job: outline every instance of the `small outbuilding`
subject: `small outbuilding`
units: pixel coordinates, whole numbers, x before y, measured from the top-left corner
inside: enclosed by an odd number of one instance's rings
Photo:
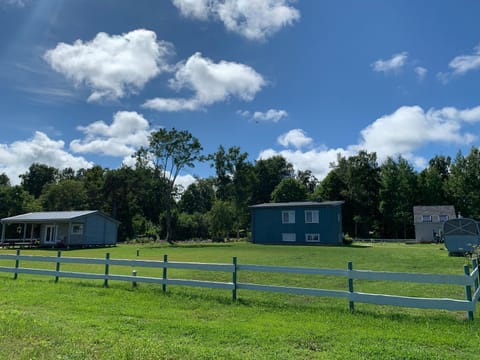
[[[438,206],[414,206],[413,211],[414,215],[415,237],[417,242],[440,242],[444,222],[456,218],[455,208],[451,205],[440,205]]]
[[[480,231],[479,224],[475,219],[461,218],[447,220],[443,225],[443,229],[445,245],[450,255],[458,255],[462,256],[466,254],[471,254],[475,252],[480,245]]]
[[[47,212],[34,212],[1,219],[2,228],[0,244],[34,244],[39,246],[58,247],[108,246],[117,244],[118,228],[120,222],[99,211],[93,211],[69,211]]]
[[[331,245],[337,245],[342,244],[342,216],[341,207],[344,201],[327,201],[325,202],[297,202],[275,203],[267,203],[250,206],[252,217],[252,242],[260,244],[287,244],[318,245],[322,244]]]

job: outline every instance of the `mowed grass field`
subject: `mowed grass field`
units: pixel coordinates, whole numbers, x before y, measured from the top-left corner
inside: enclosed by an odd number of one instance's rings
[[[356,304],[354,314],[349,313],[348,300],[239,290],[237,302],[231,300],[231,291],[175,286],[169,286],[165,295],[160,285],[140,283],[135,289],[131,283],[111,281],[106,289],[102,281],[61,278],[57,284],[51,277],[20,274],[15,281],[12,274],[0,273],[0,359],[468,359],[479,358],[480,311],[476,311],[474,321],[467,321],[465,312],[454,312]],[[162,260],[165,253],[173,261],[230,263],[235,255],[239,264],[277,265],[345,269],[351,260],[355,269],[426,273],[462,274],[466,259],[448,256],[442,245],[359,244],[349,247],[268,246],[245,243],[210,244],[185,243],[174,247],[167,245],[121,245],[113,248],[64,251],[63,256],[104,258],[107,251],[111,258]],[[409,284],[400,282],[355,281],[355,290],[368,292],[428,297],[466,298],[462,286]],[[270,284],[347,290],[347,279],[338,277],[287,275],[265,273],[239,272],[237,281]],[[169,269],[169,278],[177,278],[231,281],[231,274]],[[103,266],[62,264],[62,270],[103,273]],[[138,268],[138,276],[161,276],[161,269]],[[56,251],[42,250],[22,250],[22,254],[47,255],[56,256]],[[132,268],[111,266],[111,274],[131,274]],[[32,264],[23,266],[41,266],[54,269],[54,264]],[[12,262],[1,261],[0,266],[12,266]],[[4,248],[0,253],[15,253]]]

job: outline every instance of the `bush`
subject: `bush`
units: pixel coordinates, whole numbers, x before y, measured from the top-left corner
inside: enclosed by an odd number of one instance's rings
[[[348,246],[352,244],[353,242],[353,238],[348,235],[344,235],[342,239],[342,241],[343,245],[347,245]]]

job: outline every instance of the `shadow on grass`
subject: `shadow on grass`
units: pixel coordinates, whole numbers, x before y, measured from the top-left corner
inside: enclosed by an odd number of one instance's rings
[[[351,248],[372,248],[372,245],[366,244],[353,244],[351,245],[347,245],[344,247]]]
[[[419,321],[424,320],[430,322],[449,322],[458,324],[459,321],[473,324],[474,322],[468,320],[466,313],[457,311],[457,312],[443,310],[425,309],[421,311],[419,309],[401,308],[391,306],[378,306],[375,310],[365,309],[360,309],[356,308],[352,316],[365,317],[383,321],[386,320],[401,323],[413,323],[417,324]]]
[[[221,248],[228,247],[232,247],[232,244],[226,243],[186,243],[176,242],[178,243],[170,244],[165,243],[155,244],[150,244],[144,245],[144,248],[155,249],[166,249],[197,248],[202,248],[223,247]]]

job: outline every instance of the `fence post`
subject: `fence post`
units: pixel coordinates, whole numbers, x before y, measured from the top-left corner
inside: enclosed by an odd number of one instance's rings
[[[106,253],[105,271],[104,287],[108,287],[108,281],[109,269],[109,265],[110,253]]]
[[[480,285],[479,283],[480,279],[480,268],[479,269],[479,272],[477,278],[476,277],[477,282],[476,284],[477,290]],[[480,255],[477,255],[476,260],[476,264],[478,268],[479,266],[480,267],[480,259]]]
[[[20,255],[20,249],[17,249],[16,254],[17,257],[15,261],[15,269],[18,269],[19,267],[19,258],[18,258]],[[15,270],[14,275],[14,279],[15,281],[18,277],[18,274]]]
[[[132,270],[132,276],[136,277],[137,276],[137,272],[136,270]],[[135,281],[133,281],[132,284],[133,287],[137,287],[137,282]]]
[[[237,257],[233,257],[233,267],[234,267],[232,275],[233,288],[232,293],[232,297],[235,302],[237,299]]]
[[[353,294],[354,290],[353,281],[353,277],[352,279],[350,273],[353,269],[353,264],[350,260],[350,262],[348,262],[348,285],[350,294]],[[353,301],[349,301],[349,306],[350,312],[354,313],[354,303]]]
[[[473,291],[474,295],[479,286],[479,280],[478,273],[474,280],[474,293]],[[474,271],[476,270],[478,266],[478,262],[477,258],[473,258],[472,256],[472,271]]]
[[[472,296],[471,285],[466,285],[465,288],[466,295],[467,301],[472,302]],[[470,277],[469,265],[464,265],[464,274],[469,277]],[[473,320],[473,311],[468,311],[468,318],[469,320]]]
[[[60,270],[60,263],[58,260],[56,263],[56,273],[57,273],[55,277],[55,283],[57,283],[59,279],[59,275],[58,274]],[[58,250],[57,254],[57,258],[60,259],[61,255],[61,250]]]
[[[140,251],[137,247],[136,252],[136,256],[139,257],[140,255]]]
[[[162,291],[165,293],[167,289],[167,283],[166,285],[167,275],[167,269],[166,265],[168,261],[168,255],[165,254],[163,260],[164,264],[163,265],[163,274]]]

